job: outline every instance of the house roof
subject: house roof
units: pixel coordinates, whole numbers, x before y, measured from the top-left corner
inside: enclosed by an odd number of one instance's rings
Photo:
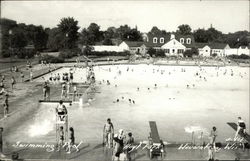
[[[221,43],[209,43],[208,46],[213,49],[223,49],[229,44]]]
[[[139,47],[143,45],[144,43],[147,47],[146,42],[140,41],[123,41],[130,47]]]
[[[195,43],[195,40],[193,35],[187,35],[175,34],[175,39],[179,41],[180,41],[180,38],[184,38],[185,39],[190,38],[191,39],[191,43]],[[184,45],[186,42],[185,40]]]
[[[205,43],[195,43],[195,47],[198,48],[202,48],[206,46],[207,45],[209,44]]]
[[[149,33],[148,35],[149,41],[148,41],[146,46],[149,47],[160,47],[169,41],[170,41],[170,39],[171,35],[169,34],[163,35],[165,34],[158,34],[160,33],[156,34]],[[158,38],[158,39],[157,43],[153,43],[152,40],[153,42],[153,38],[156,38],[154,37]],[[164,38],[164,43],[160,43],[160,38]]]
[[[247,46],[243,46],[243,45],[238,48],[240,48],[245,49],[249,47]]]

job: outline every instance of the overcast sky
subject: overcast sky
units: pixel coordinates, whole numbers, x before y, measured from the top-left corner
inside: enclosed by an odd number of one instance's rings
[[[224,33],[233,32],[241,30],[249,30],[249,1],[245,0],[235,0],[205,1],[193,0],[165,1],[144,1],[140,0],[138,1],[20,1],[1,1],[1,17],[3,17],[15,20],[19,23],[42,25],[45,27],[56,27],[62,17],[73,17],[78,21],[81,28],[87,27],[92,22],[94,22],[101,26],[101,29],[104,30],[111,26],[119,27],[121,25],[127,24],[133,28],[136,24],[140,31],[147,32],[154,26],[167,31],[175,31],[180,24],[189,24],[193,30],[199,28],[203,28],[207,29],[211,25]]]

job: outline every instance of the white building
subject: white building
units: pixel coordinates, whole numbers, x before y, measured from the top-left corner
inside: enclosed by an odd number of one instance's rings
[[[200,56],[209,57],[211,56],[211,48],[205,43],[196,43],[196,47],[198,50]]]
[[[124,41],[118,46],[125,51],[130,51],[130,53],[134,54],[138,54],[145,55],[147,53],[147,49],[146,42],[138,41]]]
[[[183,57],[183,54],[186,49],[186,47],[181,43],[175,39],[174,35],[171,35],[171,40],[166,43],[165,44],[161,46],[161,50],[162,48],[165,52],[165,55],[182,55]]]
[[[225,57],[226,55],[225,50],[231,49],[229,45],[228,44],[220,43],[210,43],[209,46],[211,49],[211,55],[215,54],[220,57]]]
[[[240,46],[238,49],[238,54],[237,55],[245,54],[246,55],[250,56],[250,49],[246,46]]]
[[[93,51],[101,52],[105,51],[114,52],[123,52],[124,50],[124,49],[118,46],[104,45],[93,45],[95,46],[91,46],[93,47]]]

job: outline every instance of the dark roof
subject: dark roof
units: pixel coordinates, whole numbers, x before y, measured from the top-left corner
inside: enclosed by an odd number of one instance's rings
[[[208,46],[213,49],[223,49],[229,44],[221,43],[209,43]]]
[[[165,34],[155,34],[149,33],[148,35],[148,39],[149,41],[147,43],[147,47],[160,47],[169,41],[170,41],[170,39],[171,35],[169,34],[163,35]],[[158,39],[157,43],[153,43],[153,39],[154,37],[158,38]],[[160,43],[160,38],[164,38],[164,43]]]
[[[183,45],[187,48],[195,48],[196,47],[195,43],[187,44],[183,43],[185,44],[181,44]],[[178,40],[177,39],[177,41],[178,41]]]
[[[175,34],[175,39],[179,41],[180,41],[180,38],[184,38],[185,39],[190,38],[191,39],[191,43],[194,43],[195,41],[194,36],[192,35],[185,35]],[[185,41],[185,43],[186,43],[186,42]]]
[[[140,41],[123,41],[130,47],[139,47],[143,45],[144,43],[146,46],[146,42]]]
[[[238,48],[240,48],[244,49],[248,47],[247,46],[243,46],[243,45]]]
[[[111,39],[112,43],[113,44],[118,45],[123,42],[121,39],[113,38]]]
[[[148,47],[160,47],[167,43],[169,40],[167,42],[161,43],[145,42],[147,43],[144,44]]]
[[[206,46],[207,45],[209,44],[205,43],[195,43],[195,47],[198,48],[202,48]]]

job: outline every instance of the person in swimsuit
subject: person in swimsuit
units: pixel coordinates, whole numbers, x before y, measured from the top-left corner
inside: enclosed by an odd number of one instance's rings
[[[60,99],[59,104],[56,109],[56,113],[59,115],[67,115],[67,109],[65,105],[64,106],[62,99],[61,101]]]
[[[62,85],[62,89],[61,98],[65,97],[66,99],[66,84],[64,82]]]
[[[78,148],[76,148],[75,142],[74,131],[73,127],[70,127],[69,130],[70,133],[69,138],[68,148],[68,152],[66,153],[71,153],[71,147],[74,147],[75,145],[76,150],[79,151]]]
[[[237,138],[238,137],[240,130],[245,136],[246,132],[246,125],[244,121],[243,121],[241,117],[238,117],[238,125],[237,130],[235,134],[234,140],[237,140]]]
[[[112,145],[111,146],[112,142],[112,139],[114,131],[114,128],[110,118],[108,118],[107,121],[107,123],[105,123],[103,131],[105,140],[104,141],[106,145],[106,146],[110,148]]]
[[[64,143],[64,133],[63,126],[60,126],[59,132],[59,136],[58,149],[57,151],[61,151],[60,150]]]
[[[213,148],[216,149],[215,142],[216,144],[216,138],[218,134],[215,126],[214,126],[211,131],[210,136],[210,144],[213,145]]]
[[[4,109],[4,117],[7,117],[9,112],[9,107],[8,100],[9,96],[6,92],[4,101],[3,105]]]

